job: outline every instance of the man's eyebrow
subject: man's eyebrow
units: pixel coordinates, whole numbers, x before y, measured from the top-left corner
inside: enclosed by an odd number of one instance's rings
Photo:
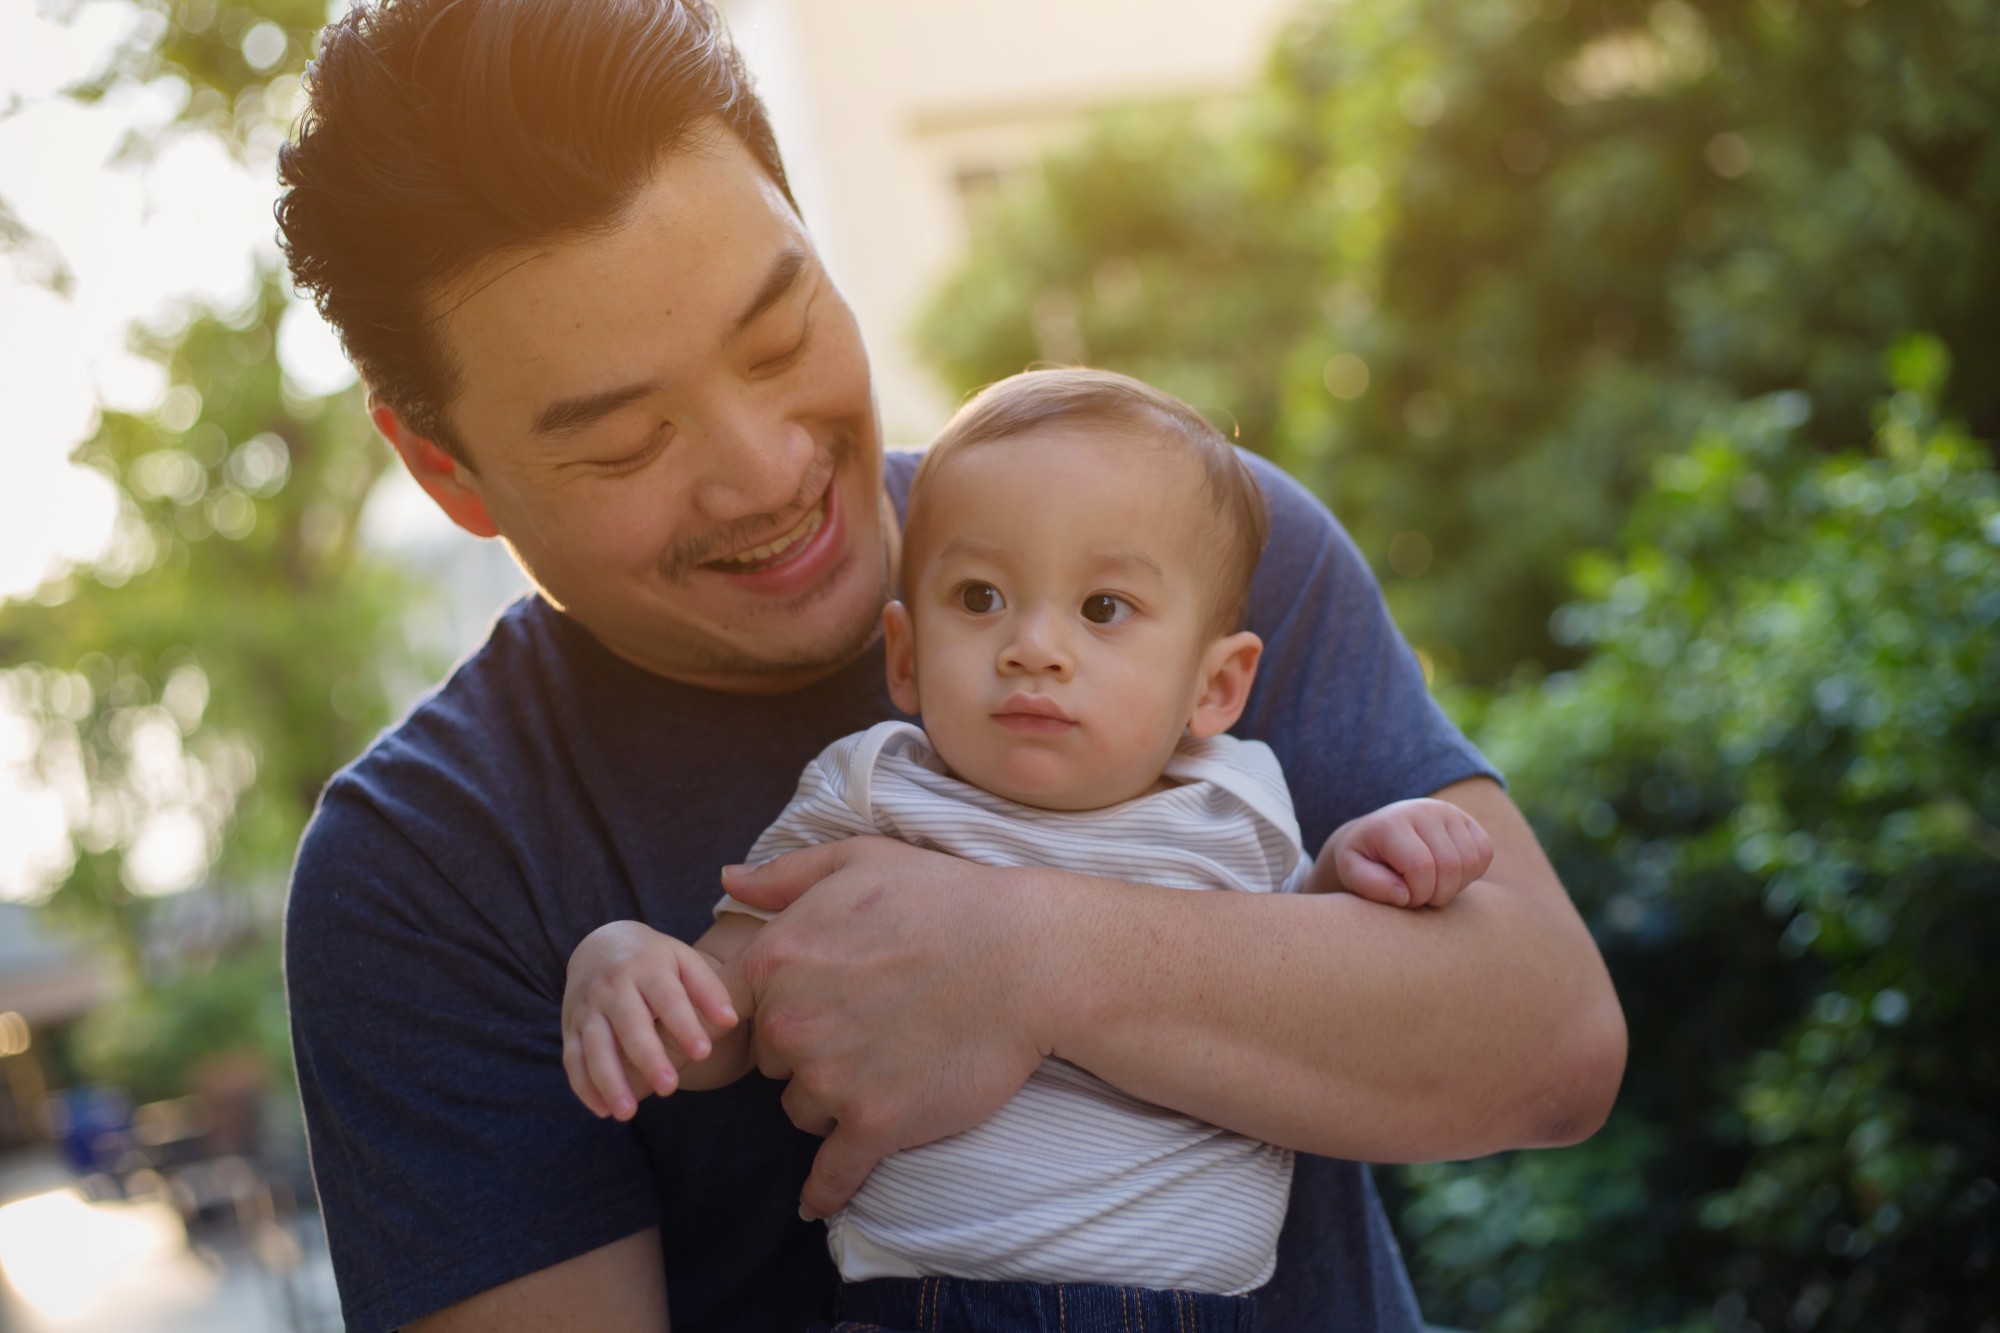
[[[532,426],[533,434],[545,436],[572,434],[627,405],[656,391],[660,387],[657,381],[625,385],[551,403],[538,414]],[[793,288],[808,265],[809,257],[803,249],[792,247],[778,255],[756,294],[732,322],[728,337],[733,339]]]
[[[633,402],[655,392],[659,386],[655,381],[626,385],[576,397],[558,400],[544,408],[533,423],[532,432],[538,435],[565,435],[573,433]]]
[[[781,253],[768,272],[760,289],[739,314],[730,329],[728,337],[733,339],[791,290],[807,267],[809,257],[803,249],[792,247]]]

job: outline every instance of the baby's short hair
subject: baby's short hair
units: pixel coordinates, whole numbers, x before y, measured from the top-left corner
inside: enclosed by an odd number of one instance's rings
[[[1268,522],[1259,483],[1225,437],[1200,413],[1174,396],[1128,376],[1100,369],[1065,368],[1027,371],[989,385],[965,403],[948,422],[919,465],[911,486],[902,571],[904,601],[909,601],[925,536],[921,531],[924,492],[955,456],[976,447],[1022,435],[1049,424],[1082,422],[1121,427],[1167,447],[1184,450],[1198,463],[1219,524],[1210,540],[1218,558],[1208,562],[1211,633],[1222,636],[1243,626],[1251,581],[1267,538]]]

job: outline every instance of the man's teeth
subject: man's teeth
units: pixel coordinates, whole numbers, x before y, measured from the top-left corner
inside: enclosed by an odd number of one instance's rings
[[[800,544],[817,532],[824,520],[824,505],[815,508],[795,528],[771,542],[726,558],[717,563],[728,565],[746,566],[764,563]]]

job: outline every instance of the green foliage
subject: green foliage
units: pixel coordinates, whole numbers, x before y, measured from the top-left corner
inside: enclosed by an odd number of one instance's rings
[[[187,972],[157,986],[121,998],[93,1012],[82,1024],[73,1044],[74,1062],[96,1082],[121,1086],[138,1103],[184,1094],[204,1061],[221,1053],[254,1055],[277,1087],[290,1086],[290,1051],[279,959],[275,949],[260,949],[224,959],[212,967]]]
[[[1935,416],[1946,361],[1936,341],[1910,341],[1890,360],[1898,389],[1879,410],[1874,453],[1817,456],[1798,447],[1809,400],[1791,391],[1752,402],[1656,465],[1653,488],[1634,514],[1621,555],[1583,562],[1580,599],[1555,621],[1589,661],[1494,702],[1483,733],[1606,950],[1632,1027],[1628,1080],[1608,1130],[1578,1149],[1412,1169],[1406,1217],[1434,1317],[1487,1318],[1490,1329],[1971,1329],[1999,1316],[2000,1053],[1990,1037],[2000,986],[1988,957],[2000,919],[2000,487],[1986,449]]]
[[[2000,1329],[1999,1061],[1988,1029],[2000,995],[1982,963],[2000,929],[2000,492],[1985,448],[2000,428],[2000,3],[1380,0],[1311,7],[1274,56],[1251,106],[1221,134],[1191,113],[1114,115],[986,213],[969,261],[939,293],[922,335],[947,379],[964,390],[1042,359],[1114,365],[1181,393],[1326,494],[1382,571],[1393,608],[1503,769],[1604,946],[1633,1034],[1627,1085],[1609,1127],[1580,1148],[1410,1169],[1400,1179],[1413,1270],[1432,1319],[1491,1330]]]
[[[300,74],[329,11],[323,0],[137,0],[141,17],[127,41],[112,53],[102,71],[69,94],[80,101],[95,101],[115,87],[144,85],[163,79],[184,88],[187,97],[176,119],[177,130],[207,133],[238,150],[272,149],[296,113]],[[135,139],[126,145],[127,153],[144,156],[160,144]]]
[[[229,316],[207,313],[146,349],[166,368],[170,387],[159,410],[142,416],[108,412],[76,456],[115,484],[122,508],[112,548],[101,561],[0,610],[0,690],[38,729],[42,774],[66,799],[75,863],[50,896],[49,910],[114,943],[141,978],[147,921],[155,904],[148,869],[166,843],[200,840],[212,882],[260,894],[270,904],[322,783],[387,721],[383,676],[404,657],[396,618],[406,599],[403,584],[359,551],[355,530],[360,508],[388,455],[370,437],[355,392],[328,399],[299,399],[286,386],[273,348],[285,301],[272,278],[249,310]]]
[[[136,989],[86,1020],[71,1053],[85,1076],[129,1084],[141,1097],[179,1093],[203,1055],[229,1049],[261,1052],[273,1070],[285,1065],[274,921],[285,870],[322,783],[388,720],[384,680],[409,664],[398,626],[410,590],[357,547],[359,507],[390,456],[370,437],[357,390],[327,400],[300,397],[285,383],[274,349],[286,303],[278,276],[267,273],[247,310],[197,312],[183,328],[137,334],[138,349],[163,365],[171,388],[155,412],[105,414],[75,456],[114,484],[121,508],[112,549],[93,568],[73,570],[26,601],[0,605],[0,702],[37,728],[40,775],[64,800],[71,863],[49,893],[48,911],[117,950]],[[267,159],[298,109],[299,73],[327,11],[321,0],[139,0],[140,20],[98,75],[69,94],[88,103],[121,86],[177,87],[185,94],[170,134],[209,134],[251,163]],[[249,896],[253,930],[220,959],[176,957],[170,931],[160,938],[160,892],[193,867],[212,889]],[[0,202],[0,250],[12,251],[60,293],[67,278],[59,257]],[[164,141],[132,139],[122,153],[144,159]]]
[[[1491,686],[1523,662],[1575,660],[1546,630],[1573,549],[1608,543],[1657,458],[1724,402],[1802,387],[1817,409],[1796,438],[1822,450],[1854,437],[1882,388],[1877,352],[1909,327],[1934,329],[1973,367],[2000,360],[1991,295],[2000,285],[2000,5],[1988,0],[1905,6],[1828,1],[1374,0],[1310,7],[1274,57],[1253,104],[1228,133],[1208,134],[1194,116],[1124,115],[1057,158],[983,219],[970,261],[939,294],[922,335],[939,369],[962,390],[1045,359],[1114,365],[1181,393],[1326,493],[1383,573],[1400,623],[1449,673]],[[2000,378],[1960,376],[1946,406],[1983,436],[2000,433]]]

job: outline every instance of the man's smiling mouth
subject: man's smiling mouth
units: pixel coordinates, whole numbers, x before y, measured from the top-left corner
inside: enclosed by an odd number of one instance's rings
[[[707,562],[710,567],[733,572],[752,572],[782,563],[787,556],[817,533],[826,520],[829,486],[811,510],[790,530],[767,542],[732,555]]]

